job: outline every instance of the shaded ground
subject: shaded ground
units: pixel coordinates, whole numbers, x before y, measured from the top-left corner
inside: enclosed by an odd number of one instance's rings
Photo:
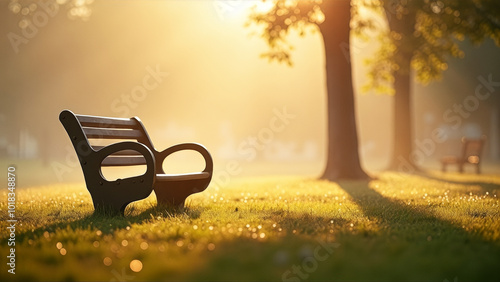
[[[334,280],[440,280],[500,280],[500,275],[496,269],[500,262],[500,210],[499,206],[500,176],[444,174],[437,172],[418,176],[383,172],[376,181],[335,183],[301,178],[258,178],[232,181],[228,187],[217,191],[213,188],[190,198],[188,208],[180,212],[156,208],[154,196],[128,207],[125,218],[105,218],[93,216],[90,196],[83,185],[64,185],[18,190],[16,241],[16,275],[10,275],[4,265],[0,274],[1,280],[168,280],[270,280],[293,281]],[[7,195],[4,191],[0,202],[1,216],[1,254],[8,254],[6,221]]]

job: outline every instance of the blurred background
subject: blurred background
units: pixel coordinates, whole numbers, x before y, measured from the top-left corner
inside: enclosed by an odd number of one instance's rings
[[[42,5],[27,1],[0,1],[0,13],[2,20],[0,46],[0,159],[4,167],[13,164],[18,167],[18,186],[41,185],[65,181],[83,181],[83,176],[67,134],[57,118],[63,108],[81,114],[122,117],[139,116],[158,150],[183,142],[199,142],[206,146],[214,158],[216,174],[233,176],[290,175],[318,176],[324,168],[326,149],[326,96],[323,45],[319,34],[291,34],[290,43],[294,46],[293,67],[268,62],[259,55],[267,50],[267,45],[256,33],[255,27],[245,27],[250,6],[263,4],[257,1],[184,1],[180,0],[158,1],[46,1]],[[416,142],[428,139],[435,128],[443,128],[450,138],[424,159],[424,168],[440,169],[439,158],[445,155],[459,153],[461,136],[473,137],[488,136],[484,153],[485,161],[483,168],[484,173],[500,173],[500,87],[496,87],[488,99],[480,102],[476,109],[461,117],[461,124],[454,129],[456,112],[448,113],[474,93],[480,83],[479,76],[500,83],[500,50],[490,39],[477,48],[466,40],[459,44],[467,55],[462,59],[450,58],[442,79],[426,85],[414,84],[414,137]],[[365,41],[353,36],[351,46],[362,166],[370,172],[382,170],[388,165],[393,139],[393,96],[360,90],[366,83],[367,67],[363,61],[373,56],[378,44],[375,38]],[[174,156],[168,165],[171,172],[195,170],[201,166],[198,156],[188,154],[186,158]],[[270,131],[270,122],[285,111],[290,117],[280,131]],[[237,170],[228,172],[228,162],[236,164]],[[219,184],[226,184],[228,177],[221,176]],[[34,23],[28,30],[26,19]]]

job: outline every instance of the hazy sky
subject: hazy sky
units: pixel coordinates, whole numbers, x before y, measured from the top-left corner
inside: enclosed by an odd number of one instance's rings
[[[238,160],[244,165],[259,161],[267,163],[271,172],[282,173],[295,172],[290,165],[282,171],[274,162],[303,163],[310,173],[319,173],[323,165],[326,146],[326,96],[322,42],[318,33],[300,37],[293,33],[289,39],[295,48],[293,53],[294,67],[269,62],[258,55],[267,50],[266,42],[254,34],[256,28],[245,28],[247,1],[127,1],[97,1],[89,6],[93,11],[87,20],[69,19],[65,5],[22,44],[14,46],[5,35],[12,33],[22,36],[19,26],[22,16],[8,11],[8,1],[2,2],[1,49],[0,81],[2,130],[14,134],[20,130],[38,141],[38,158],[43,156],[49,160],[64,158],[67,153],[61,149],[71,144],[58,120],[58,114],[63,108],[82,114],[129,117],[140,116],[157,148],[163,148],[181,142],[200,142],[208,147],[220,168],[229,160]],[[370,57],[376,46],[373,42],[364,42],[354,38],[352,49],[357,101],[358,126],[363,160],[372,160],[374,167],[387,161],[390,150],[391,134],[392,97],[360,92],[366,74],[363,60]],[[276,112],[285,111],[294,116],[281,132],[275,132],[264,150],[259,146],[253,146],[255,154],[237,152],[251,137],[262,138]],[[416,86],[418,91],[439,93],[443,86],[442,81],[425,88]],[[4,136],[1,142],[6,146],[18,146],[16,139]],[[474,88],[475,72],[471,82],[462,87]],[[420,116],[426,108],[417,103]]]

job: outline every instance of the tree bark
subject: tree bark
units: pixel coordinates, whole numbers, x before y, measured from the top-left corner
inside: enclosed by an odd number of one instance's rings
[[[337,0],[333,1],[323,1],[322,10],[325,16],[325,21],[319,26],[323,39],[325,51],[327,91],[328,133],[328,144],[326,168],[321,178],[333,181],[344,179],[369,179],[368,175],[364,172],[360,164],[358,149],[358,140],[356,126],[354,95],[352,80],[352,71],[349,51],[351,10],[350,0]]]
[[[394,114],[393,125],[394,129],[393,142],[393,149],[392,156],[390,160],[389,169],[413,173],[418,170],[417,161],[412,154],[413,132],[411,90],[412,86],[411,79],[411,63],[414,45],[412,41],[415,27],[416,15],[414,9],[408,9],[409,12],[403,16],[398,18],[395,14],[391,13],[390,1],[387,1],[384,5],[387,20],[390,31],[400,35],[400,39],[395,41],[397,48],[395,56],[395,62],[399,67],[394,73],[394,88],[395,92],[394,103]]]

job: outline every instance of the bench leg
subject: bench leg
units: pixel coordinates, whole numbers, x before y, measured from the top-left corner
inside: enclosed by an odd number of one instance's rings
[[[154,189],[157,199],[158,206],[166,206],[170,207],[183,208],[187,197],[195,193],[201,192],[206,189],[211,179],[196,179],[194,180],[172,181],[157,181],[154,186]]]

